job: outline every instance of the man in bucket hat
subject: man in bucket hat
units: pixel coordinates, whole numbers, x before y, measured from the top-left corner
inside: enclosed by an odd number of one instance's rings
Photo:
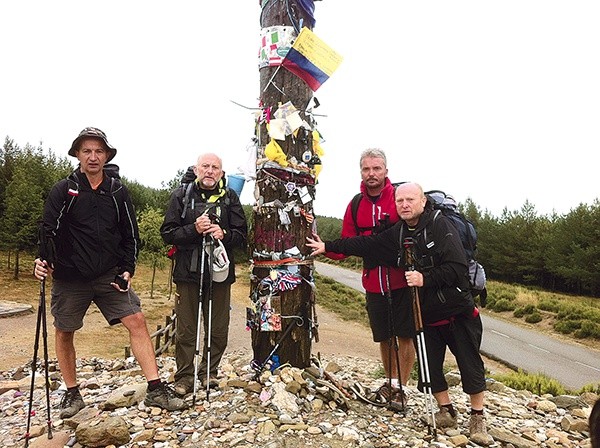
[[[87,127],[82,130],[78,136],[73,142],[68,154],[73,157],[77,157],[77,153],[79,149],[79,146],[82,140],[89,138],[101,140],[104,145],[105,149],[108,153],[108,156],[106,160],[106,163],[110,162],[116,155],[117,149],[109,144],[105,133],[99,129],[94,127]]]
[[[188,408],[187,404],[175,395],[169,386],[160,380],[153,346],[141,308],[140,299],[131,286],[131,279],[134,274],[140,239],[133,205],[126,186],[108,176],[104,170],[107,163],[115,157],[117,150],[109,144],[104,132],[96,128],[89,127],[82,130],[74,141],[68,153],[79,160],[79,167],[66,179],[62,179],[53,186],[45,203],[42,226],[42,230],[56,251],[45,250],[40,253],[56,253],[49,259],[36,258],[34,274],[40,281],[53,274],[51,312],[54,318],[56,355],[66,388],[61,404],[60,418],[71,418],[85,406],[77,381],[74,335],[83,325],[83,318],[92,301],[96,304],[110,325],[121,323],[129,330],[131,348],[148,382],[145,404],[173,411]]]
[[[196,179],[189,185],[185,184],[173,190],[161,229],[163,241],[176,247],[173,280],[177,286],[177,295],[175,307],[177,318],[175,392],[181,396],[192,392],[195,383],[194,374],[206,385],[208,375],[208,387],[215,387],[218,383],[216,379],[218,366],[227,346],[230,316],[230,301],[231,285],[235,280],[235,267],[232,252],[233,248],[245,246],[247,234],[247,221],[237,193],[226,186],[221,158],[213,153],[200,155],[194,168]],[[194,363],[198,325],[199,300],[201,301],[204,335],[202,357],[199,366]],[[207,254],[207,243],[215,249]],[[213,257],[213,266],[208,264]]]

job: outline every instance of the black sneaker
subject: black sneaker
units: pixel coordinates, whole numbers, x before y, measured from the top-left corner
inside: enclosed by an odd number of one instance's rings
[[[163,382],[154,390],[148,390],[144,402],[146,406],[158,407],[170,411],[180,411],[188,408],[190,406],[182,399],[177,397],[175,393],[170,386]]]
[[[76,389],[72,391],[67,390],[64,394],[60,404],[60,408],[61,410],[59,416],[61,419],[73,417],[75,415],[82,409],[86,406],[81,395],[79,389]]]

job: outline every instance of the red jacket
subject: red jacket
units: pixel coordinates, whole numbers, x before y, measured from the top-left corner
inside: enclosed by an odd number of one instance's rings
[[[343,220],[341,237],[345,238],[359,235],[371,235],[373,227],[377,226],[383,221],[388,221],[389,226],[400,220],[396,210],[394,193],[395,189],[388,178],[386,178],[384,187],[380,195],[374,202],[368,197],[365,185],[361,182],[360,188],[363,196],[358,205],[356,226],[352,216],[352,201],[348,205]],[[407,286],[403,268],[395,267],[379,266],[377,254],[372,257],[363,257],[363,263],[362,284],[367,292],[383,294],[388,290],[386,275],[386,271],[389,270],[389,281],[392,291]],[[344,255],[327,251],[324,255],[336,261],[347,257]],[[363,230],[357,231],[357,226]]]

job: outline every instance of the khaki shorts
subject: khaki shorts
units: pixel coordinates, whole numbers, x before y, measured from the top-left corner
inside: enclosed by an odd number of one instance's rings
[[[110,325],[114,325],[120,323],[121,318],[141,312],[141,304],[138,296],[130,286],[128,292],[121,292],[117,290],[110,284],[114,279],[117,270],[113,269],[91,281],[69,281],[53,279],[51,298],[51,313],[54,318],[54,326],[59,330],[69,332],[75,331],[83,327],[83,319],[90,305],[94,302]]]

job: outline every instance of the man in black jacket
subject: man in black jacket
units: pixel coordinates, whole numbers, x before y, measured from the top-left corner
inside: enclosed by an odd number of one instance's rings
[[[79,167],[71,176],[56,183],[51,190],[45,204],[41,231],[54,249],[41,248],[41,253],[53,255],[46,259],[36,258],[34,274],[40,281],[52,273],[53,281],[52,288],[51,311],[54,318],[56,355],[67,390],[61,402],[60,418],[72,417],[85,406],[77,383],[74,332],[83,326],[83,318],[92,301],[97,305],[110,325],[121,323],[129,330],[131,348],[148,382],[145,404],[173,411],[188,408],[187,404],[175,395],[168,385],[160,380],[153,346],[141,308],[140,300],[130,284],[134,274],[139,245],[139,236],[135,213],[127,187],[106,175],[104,166],[116,155],[117,150],[108,143],[105,133],[97,128],[88,127],[81,131],[73,143],[68,153],[79,160]]]
[[[200,155],[194,168],[196,178],[191,185],[182,185],[172,192],[168,208],[160,231],[164,242],[176,246],[173,279],[177,286],[176,312],[177,316],[175,392],[182,396],[191,392],[194,385],[194,365],[198,320],[199,301],[201,301],[204,332],[202,358],[197,369],[198,378],[205,382],[208,376],[209,387],[217,386],[217,370],[227,345],[230,316],[230,301],[231,285],[235,280],[235,266],[233,258],[233,247],[245,247],[247,232],[247,222],[239,198],[235,191],[226,187],[221,159],[213,153]],[[206,254],[206,249],[216,246],[225,251],[230,264],[227,268],[209,264],[211,253]],[[210,332],[210,347],[208,338]]]
[[[312,256],[329,251],[358,256],[374,253],[382,263],[391,266],[405,263],[404,241],[409,238],[415,253],[415,270],[406,269],[405,275],[409,287],[419,288],[425,340],[432,392],[440,409],[435,415],[436,427],[457,427],[457,414],[449,396],[447,383],[442,370],[447,346],[455,356],[460,371],[463,391],[470,396],[471,408],[469,429],[471,441],[483,445],[490,445],[494,441],[487,433],[484,416],[484,392],[486,388],[484,364],[479,351],[483,330],[480,316],[469,290],[468,265],[459,236],[451,221],[429,207],[422,188],[417,183],[405,183],[397,187],[395,195],[396,207],[401,220],[391,228],[376,235],[355,237],[323,242],[317,235],[308,239],[307,246],[313,248]],[[419,389],[423,391],[423,385],[419,383]]]

